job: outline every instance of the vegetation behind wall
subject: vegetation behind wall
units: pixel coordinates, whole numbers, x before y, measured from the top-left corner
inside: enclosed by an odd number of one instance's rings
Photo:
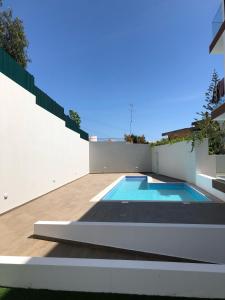
[[[171,139],[166,138],[162,138],[162,139],[155,142],[150,143],[150,145],[151,147],[158,146],[162,145],[173,144],[185,141],[189,142],[193,139],[190,137],[180,137],[178,138],[179,137]]]
[[[146,140],[144,135],[138,136],[139,135],[129,134],[124,134],[124,140],[127,142],[137,144],[148,144],[148,142]]]
[[[13,13],[11,8],[4,10],[1,9],[3,4],[3,0],[0,0],[0,47],[4,49],[8,54],[15,59],[18,64],[25,68],[30,60],[27,55],[28,41],[25,34],[24,29],[23,22],[17,17],[13,18]]]
[[[213,70],[211,81],[209,86],[205,94],[205,104],[203,105],[203,109],[200,113],[196,113],[202,118],[198,119],[195,119],[195,126],[196,130],[192,132],[192,149],[197,145],[202,143],[205,138],[208,138],[209,146],[209,154],[225,154],[225,136],[224,123],[223,125],[216,121],[211,118],[211,112],[219,105],[223,103],[223,100],[217,92],[217,86],[220,80],[216,71]]]

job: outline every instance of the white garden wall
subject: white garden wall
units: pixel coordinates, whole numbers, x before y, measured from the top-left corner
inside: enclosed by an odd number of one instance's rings
[[[216,158],[216,172],[219,173],[224,173],[225,175],[225,155],[217,155]]]
[[[195,152],[190,151],[192,150],[191,143],[187,143],[187,141],[183,142],[172,144],[163,145],[152,148],[152,160],[153,162],[152,167],[152,171],[156,173],[183,180],[193,183],[195,182],[195,168],[196,164],[195,157]]]
[[[225,200],[225,195],[221,192],[212,187],[212,179],[216,177],[216,173],[223,172],[225,165],[225,155],[209,155],[208,141],[206,138],[202,143],[196,146],[192,152],[191,142],[179,142],[179,143],[163,145],[152,148],[152,171],[156,173],[179,179],[184,180],[188,182],[193,183],[205,190],[221,200]]]
[[[80,138],[79,134],[65,127],[65,122],[36,104],[36,97],[0,72],[0,138],[1,142],[0,153],[0,214],[44,194],[78,178],[89,173],[89,142]]]
[[[62,258],[18,257],[10,257],[0,257],[0,285],[3,286],[25,288],[74,291],[91,292],[118,293],[147,295],[158,296],[167,296],[213,298],[225,298],[225,265],[180,263],[118,260]]]
[[[151,147],[147,144],[133,144],[118,142],[90,142],[90,173],[96,173],[133,172],[152,172],[151,161]]]
[[[199,174],[204,174],[208,176],[215,177],[216,177],[216,155],[209,155],[209,152],[208,141],[206,138],[201,144],[195,147],[196,159],[196,173]]]
[[[46,238],[79,242],[117,248],[144,252],[170,256],[214,263],[225,263],[225,241],[224,237],[225,233],[225,225],[176,224],[162,223],[143,223],[95,222],[43,221],[39,221],[34,224],[34,234]],[[220,248],[214,246],[220,244]]]

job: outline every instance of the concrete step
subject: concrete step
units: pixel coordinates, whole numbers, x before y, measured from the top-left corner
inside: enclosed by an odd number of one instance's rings
[[[225,193],[225,179],[213,179],[212,182],[212,187],[220,191]]]

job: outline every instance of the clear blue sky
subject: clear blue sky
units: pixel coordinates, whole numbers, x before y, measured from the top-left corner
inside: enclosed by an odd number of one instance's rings
[[[148,140],[154,140],[161,137],[162,132],[189,126],[195,116],[195,112],[200,110],[204,100],[204,94],[208,85],[214,67],[223,78],[223,57],[219,55],[209,55],[208,50],[212,38],[211,23],[221,0],[62,0],[5,0],[5,5],[13,8],[14,14],[23,19],[26,32],[30,43],[29,52],[32,62],[27,69],[36,77],[36,84],[67,110],[71,108],[78,111],[82,120],[82,128],[92,134],[102,137],[122,137],[124,133],[129,131],[129,104],[134,103],[134,112],[133,133],[138,134],[145,134]]]

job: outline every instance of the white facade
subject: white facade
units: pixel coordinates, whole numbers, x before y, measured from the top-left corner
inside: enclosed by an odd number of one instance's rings
[[[0,138],[1,142],[0,153],[0,213],[4,212],[29,201],[89,173],[89,142],[80,138],[79,134],[65,127],[65,122],[36,104],[36,97],[0,72]]]

